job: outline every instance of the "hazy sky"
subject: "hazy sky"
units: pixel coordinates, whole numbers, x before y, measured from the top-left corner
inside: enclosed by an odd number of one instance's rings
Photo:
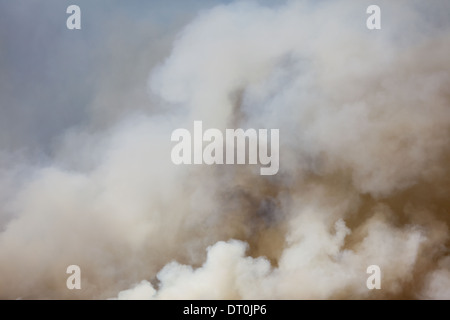
[[[70,126],[76,125],[93,116],[88,108],[106,108],[110,111],[119,109],[120,102],[115,100],[133,86],[139,86],[129,93],[145,105],[145,83],[152,66],[168,53],[173,37],[198,11],[215,5],[221,1],[190,0],[186,1],[112,1],[106,0],[94,1],[52,1],[0,0],[0,150],[13,150],[36,147],[41,151],[48,152],[53,139]],[[79,5],[82,12],[82,31],[69,31],[66,27],[66,8],[71,4]],[[99,104],[112,104],[108,106],[95,105],[94,98],[105,90],[109,91],[110,99]],[[119,93],[113,90],[119,82],[126,84]]]

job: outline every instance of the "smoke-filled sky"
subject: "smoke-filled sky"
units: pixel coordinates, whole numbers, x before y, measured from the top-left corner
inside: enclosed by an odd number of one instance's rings
[[[0,298],[11,299],[450,299],[450,279],[450,2],[446,0],[352,1],[215,1],[205,0],[137,1],[47,1],[0,0]],[[171,133],[178,128],[192,129],[193,120],[202,120],[204,128],[235,128],[280,129],[280,166],[277,175],[261,176],[257,165],[174,165],[171,160]],[[66,29],[66,8],[72,3],[81,7],[81,30]],[[366,29],[367,9],[372,3],[381,7],[381,30]],[[81,290],[69,290],[66,285],[68,265],[81,267]],[[369,290],[366,284],[370,264],[381,268],[381,289]]]

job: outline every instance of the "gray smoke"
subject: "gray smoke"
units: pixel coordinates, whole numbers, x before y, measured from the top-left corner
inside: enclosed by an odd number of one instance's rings
[[[74,113],[63,126],[31,99],[36,96],[18,81],[2,76],[0,80],[15,91],[2,100],[1,113],[9,120],[1,125],[0,166],[0,297],[11,299],[19,298],[220,299],[450,298],[449,227],[450,157],[450,4],[446,1],[377,1],[382,11],[382,30],[373,31],[366,29],[366,9],[370,2],[338,1],[295,1],[274,5],[244,1],[212,6],[196,1],[190,12],[199,14],[178,16],[183,8],[167,8],[167,16],[175,17],[167,26],[118,10],[108,20],[115,33],[100,25],[88,42],[103,38],[71,68],[92,63],[87,85],[81,80],[77,89],[46,87],[41,89],[58,97],[56,111]],[[202,120],[205,128],[280,128],[280,170],[276,176],[261,176],[257,165],[173,165],[170,158],[172,131],[177,128],[191,128],[194,120]],[[43,129],[39,141],[26,139],[33,130],[14,125],[13,119],[23,119],[18,110],[29,110],[40,117],[26,120]],[[82,290],[67,290],[65,269],[73,263],[82,269]],[[376,263],[382,270],[381,290],[368,290],[366,268]],[[98,58],[106,56],[104,45],[111,56],[104,63]],[[19,94],[29,98],[14,104]]]

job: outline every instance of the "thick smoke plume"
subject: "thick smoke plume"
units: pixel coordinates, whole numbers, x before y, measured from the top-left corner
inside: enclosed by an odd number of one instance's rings
[[[48,160],[38,162],[12,155],[0,157],[0,298],[262,299],[450,298],[449,224],[450,220],[450,2],[444,1],[377,1],[382,11],[382,30],[367,30],[366,25],[368,1],[292,1],[274,6],[244,1],[204,9],[179,32],[168,55],[152,68],[147,82],[149,99],[124,99],[131,95],[126,72],[120,82],[100,90],[90,101],[90,116],[58,136]],[[194,120],[202,120],[206,128],[280,128],[280,170],[276,176],[261,176],[257,165],[172,165],[170,133],[178,127],[191,128]],[[65,268],[74,263],[82,269],[82,290],[67,290]],[[367,290],[367,267],[374,264],[382,268],[381,290]],[[119,100],[123,105],[119,114],[107,109],[108,103]]]

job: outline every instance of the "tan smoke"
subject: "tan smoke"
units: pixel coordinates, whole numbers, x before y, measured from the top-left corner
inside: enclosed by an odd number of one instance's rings
[[[135,113],[105,131],[74,130],[65,135],[58,156],[50,167],[32,169],[24,183],[9,195],[1,209],[13,218],[4,219],[0,235],[0,298],[74,298],[221,299],[450,298],[449,230],[450,190],[450,27],[443,12],[450,12],[447,1],[435,1],[426,9],[415,1],[381,2],[382,30],[370,31],[365,26],[367,4],[352,1],[292,2],[273,8],[243,1],[203,12],[180,33],[168,58],[151,73],[149,84],[153,103],[162,111]],[[259,165],[172,165],[170,133],[181,126],[190,129],[194,120],[202,120],[205,128],[280,128],[280,170],[276,176],[259,176]],[[82,291],[67,290],[65,268],[74,263],[82,269]],[[382,268],[381,290],[367,290],[367,267],[374,264]],[[84,169],[69,169],[57,159],[78,158]],[[0,190],[8,190],[11,174],[3,174]]]

